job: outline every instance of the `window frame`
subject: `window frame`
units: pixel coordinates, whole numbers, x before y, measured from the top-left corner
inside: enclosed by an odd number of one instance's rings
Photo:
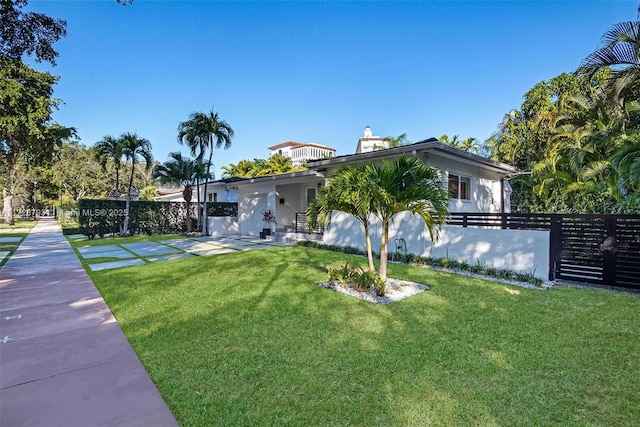
[[[471,195],[472,177],[467,175],[462,174],[455,172],[448,172],[447,177],[447,186],[449,194],[449,198],[452,200],[471,201]],[[457,182],[455,193],[455,198],[452,190],[452,180],[455,178]],[[463,192],[463,184],[466,183],[466,197],[461,197]]]

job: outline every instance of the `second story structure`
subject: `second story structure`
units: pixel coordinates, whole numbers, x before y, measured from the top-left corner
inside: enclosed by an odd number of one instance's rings
[[[323,145],[312,143],[304,143],[289,141],[269,147],[270,155],[279,154],[291,158],[294,166],[297,167],[304,165],[307,161],[319,159],[330,158],[335,156],[335,149]]]
[[[372,132],[371,127],[367,125],[361,138],[359,138],[358,143],[356,150],[356,154],[366,153],[385,149],[389,148],[389,142],[382,137],[378,136],[374,136]]]

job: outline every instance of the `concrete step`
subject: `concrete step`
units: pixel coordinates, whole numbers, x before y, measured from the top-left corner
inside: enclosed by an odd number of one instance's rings
[[[292,242],[304,240],[309,240],[313,241],[322,242],[323,238],[323,234],[313,233],[298,233],[291,231],[277,231],[270,236],[265,236],[270,240],[282,242]]]

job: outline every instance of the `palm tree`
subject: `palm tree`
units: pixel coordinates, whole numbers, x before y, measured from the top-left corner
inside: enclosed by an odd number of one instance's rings
[[[616,172],[619,192],[622,197],[624,206],[630,211],[640,212],[640,134],[636,134],[631,136],[624,146],[621,147],[610,159],[613,167]]]
[[[448,213],[449,195],[436,169],[427,166],[416,157],[407,158],[403,156],[393,162],[384,162],[380,164],[359,164],[342,168],[333,175],[329,184],[320,189],[319,196],[307,209],[307,216],[310,226],[314,227],[320,224],[326,224],[329,228],[332,212],[336,210],[347,213],[358,219],[364,225],[370,269],[374,269],[368,230],[369,226],[368,219],[372,214],[382,222],[379,275],[386,280],[387,272],[389,223],[399,212],[409,211],[423,219],[432,239],[436,237],[440,227],[444,224]]]
[[[395,148],[400,146],[409,144],[411,143],[408,139],[406,133],[404,133],[396,137],[385,137],[383,140],[389,144],[389,148]]]
[[[379,274],[382,279],[386,279],[387,275],[388,243],[389,223],[397,213],[408,211],[422,218],[430,234],[432,240],[437,237],[440,227],[445,223],[448,213],[449,195],[437,170],[424,164],[419,158],[403,156],[392,162],[386,161],[381,164],[369,164],[366,168],[366,181],[374,184],[372,191],[375,195],[372,212],[380,221],[382,225]]]
[[[444,134],[440,136],[439,141],[440,142],[463,151],[472,152],[476,154],[480,153],[481,147],[476,138],[472,137],[462,140],[460,139],[459,135],[454,135],[451,139],[448,135]]]
[[[603,35],[601,47],[586,57],[581,63],[578,72],[585,72],[591,78],[598,70],[608,67],[612,69],[612,77],[611,81],[614,90],[610,92],[618,102],[619,107],[623,108],[625,102],[637,100],[640,96],[640,21],[619,22]]]
[[[192,159],[187,157],[183,157],[180,152],[173,152],[169,154],[170,159],[162,164],[156,166],[153,172],[153,177],[159,180],[161,184],[172,184],[184,187],[182,194],[186,204],[186,225],[188,233],[192,232],[191,210],[191,205],[193,185],[196,180],[196,162]]]
[[[186,143],[191,150],[192,154],[197,156],[198,159],[202,160],[206,152],[209,152],[206,175],[210,176],[210,167],[214,148],[220,148],[222,145],[226,150],[231,146],[231,141],[234,135],[234,131],[226,121],[222,120],[216,112],[212,111],[210,113],[194,112],[190,115],[187,121],[180,123],[178,130],[178,140],[181,144]],[[208,180],[205,180],[204,185],[205,200],[204,201],[204,214],[206,219],[207,206],[207,184]],[[209,234],[206,220],[203,223],[203,231],[205,235]]]
[[[117,198],[119,197],[119,173],[121,162],[123,155],[121,140],[110,135],[106,135],[99,141],[95,144],[96,150],[96,158],[105,172],[106,170],[107,162],[111,161],[113,162],[116,175],[114,191],[113,195]]]
[[[310,228],[315,229],[320,225],[324,226],[328,229],[331,225],[333,211],[343,212],[351,215],[363,224],[370,271],[375,269],[370,236],[369,217],[371,213],[375,195],[372,190],[376,187],[371,183],[365,181],[368,177],[366,173],[366,163],[359,164],[346,166],[338,170],[331,178],[329,184],[320,188],[318,192],[318,196],[307,208],[307,220]]]
[[[122,145],[122,155],[129,161],[131,161],[131,170],[126,201],[124,224],[121,233],[121,235],[125,236],[129,234],[129,222],[131,195],[136,163],[143,161],[145,164],[145,168],[148,169],[152,166],[153,160],[151,152],[151,144],[149,140],[139,137],[134,133],[123,133],[119,139],[119,140]]]

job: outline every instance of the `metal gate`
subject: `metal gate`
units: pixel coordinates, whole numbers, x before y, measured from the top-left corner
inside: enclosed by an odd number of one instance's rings
[[[555,279],[634,289],[640,289],[640,216],[610,215],[563,215],[551,215],[550,256],[550,280]]]

